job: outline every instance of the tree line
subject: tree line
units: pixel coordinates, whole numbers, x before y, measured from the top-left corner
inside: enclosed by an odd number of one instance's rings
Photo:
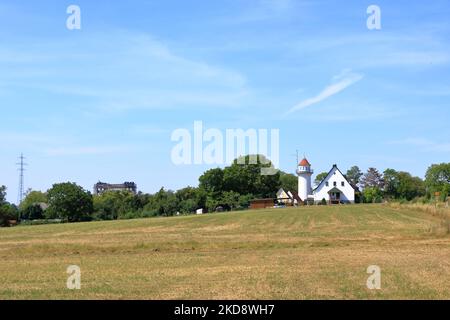
[[[436,194],[439,201],[445,201],[449,195],[450,191],[450,163],[432,164],[427,170],[424,180],[419,177],[412,176],[410,173],[389,168],[380,173],[377,169],[372,167],[368,169],[366,173],[361,172],[358,166],[353,166],[347,171],[345,175],[348,180],[356,190],[356,202],[373,203],[396,200],[405,201],[409,201],[416,200],[424,203],[436,200]],[[325,178],[328,173],[324,172],[316,176],[315,183],[317,184]]]
[[[47,192],[35,191],[28,192],[24,200],[18,207],[6,201],[6,187],[0,187],[0,226],[6,226],[12,219],[24,223],[36,221],[74,222],[78,221],[109,220],[169,216],[180,214],[190,214],[201,208],[209,212],[227,210],[242,210],[248,208],[251,200],[257,198],[274,198],[278,188],[297,192],[297,176],[280,171],[273,175],[261,175],[261,169],[273,165],[261,155],[255,163],[250,162],[250,155],[244,158],[236,159],[230,166],[208,170],[200,176],[198,187],[188,187],[175,191],[162,188],[154,194],[139,193],[135,194],[127,191],[108,191],[99,195],[94,195],[76,184],[68,182],[55,184]],[[344,175],[356,190],[356,202],[372,203],[387,200],[410,201],[414,199],[426,202],[434,199],[437,191],[441,200],[446,200],[450,191],[450,163],[433,164],[429,167],[423,180],[406,172],[387,169],[381,173],[375,168],[370,168],[364,173],[356,166],[351,167]],[[327,171],[317,175],[315,182],[316,186],[326,177]]]

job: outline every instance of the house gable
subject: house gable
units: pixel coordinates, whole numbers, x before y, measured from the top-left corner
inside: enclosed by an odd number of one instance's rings
[[[313,188],[313,193],[320,191],[327,181],[329,181],[329,180],[331,176],[336,171],[337,167],[333,166],[331,170],[328,173],[317,186],[314,190]]]
[[[277,193],[277,195],[276,193],[278,199],[285,199],[290,198],[288,194],[287,194],[283,188],[280,188]]]
[[[338,165],[333,165],[333,166],[329,172],[328,172],[327,176],[323,179],[322,180],[314,190],[313,188],[313,193],[321,190],[334,174],[339,174],[342,179],[354,190],[356,190],[355,189],[345,176],[339,169],[337,166]]]
[[[347,202],[354,202],[355,189],[348,180],[341,172],[335,164],[332,168],[327,175],[319,184],[313,191],[315,201],[321,201],[322,199],[329,200],[329,192],[339,192],[342,201]]]

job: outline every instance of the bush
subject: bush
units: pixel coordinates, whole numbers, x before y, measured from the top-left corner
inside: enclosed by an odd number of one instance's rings
[[[18,220],[18,210],[16,206],[8,203],[4,203],[6,204],[0,204],[0,227],[5,226],[3,227],[7,227],[10,226],[9,221],[12,220]]]
[[[44,210],[43,210],[41,205],[39,204],[33,204],[24,208],[21,212],[21,219],[24,220],[35,220],[44,219]]]
[[[25,220],[21,221],[21,225],[27,226],[30,225],[40,225],[53,224],[57,224],[64,223],[64,221],[60,219],[42,219],[38,220]]]
[[[363,194],[364,202],[367,203],[381,203],[383,198],[382,195],[383,195],[381,190],[377,187],[368,187],[363,190]]]

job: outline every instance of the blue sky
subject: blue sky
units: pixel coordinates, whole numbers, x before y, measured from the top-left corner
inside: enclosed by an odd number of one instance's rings
[[[155,192],[162,186],[173,189],[196,184],[199,175],[211,165],[175,166],[171,160],[171,133],[178,128],[193,129],[194,120],[202,120],[205,127],[221,129],[280,129],[280,168],[291,173],[295,170],[295,150],[306,154],[316,172],[327,171],[336,162],[343,172],[352,165],[405,170],[422,177],[430,164],[450,161],[450,4],[446,1],[344,1],[280,0],[166,1],[56,1],[1,1],[0,9],[0,184],[8,185],[10,202],[17,199],[18,175],[15,164],[20,153],[24,153],[29,164],[25,182],[27,188],[44,191],[56,182],[73,181],[90,190],[98,180],[109,182],[135,181],[143,192]],[[66,7],[76,3],[81,9],[81,30],[66,29]],[[375,4],[381,8],[382,30],[367,30],[367,6]]]

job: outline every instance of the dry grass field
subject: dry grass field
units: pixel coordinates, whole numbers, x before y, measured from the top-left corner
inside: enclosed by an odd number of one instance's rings
[[[152,219],[20,227],[0,229],[0,299],[404,299],[450,299],[450,236],[440,216],[419,208],[378,205],[348,205],[264,210]],[[82,274],[82,290],[68,290],[66,268],[70,265],[80,265]],[[382,286],[380,290],[369,290],[366,286],[368,265],[379,265],[382,273]]]

